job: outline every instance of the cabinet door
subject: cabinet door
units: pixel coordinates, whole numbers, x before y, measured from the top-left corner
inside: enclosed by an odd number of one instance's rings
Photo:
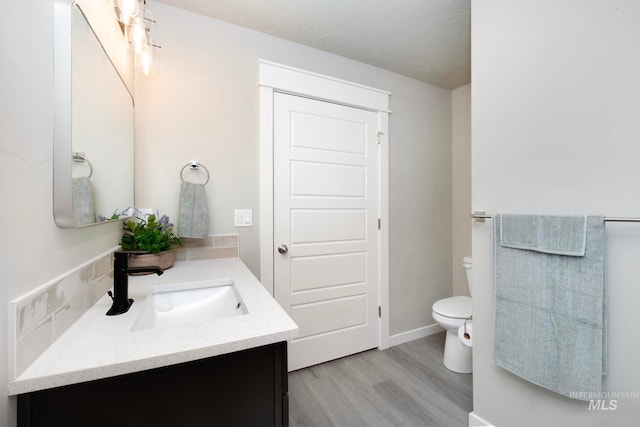
[[[30,393],[18,396],[18,427],[60,426],[71,427],[103,427],[152,426],[157,427],[194,426],[288,426],[286,359],[286,342],[275,344],[192,362],[105,379]]]

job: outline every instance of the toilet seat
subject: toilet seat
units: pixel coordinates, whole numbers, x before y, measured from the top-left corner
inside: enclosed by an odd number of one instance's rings
[[[472,314],[472,298],[465,296],[458,296],[441,299],[435,302],[432,307],[433,312],[445,317],[456,319],[468,319]]]

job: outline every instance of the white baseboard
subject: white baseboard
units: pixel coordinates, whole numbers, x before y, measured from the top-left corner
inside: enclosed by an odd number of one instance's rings
[[[494,425],[490,423],[478,416],[473,412],[469,413],[469,427],[495,427]]]
[[[408,342],[444,331],[444,328],[441,327],[437,323],[405,332],[390,336],[389,339],[389,344],[391,347]]]

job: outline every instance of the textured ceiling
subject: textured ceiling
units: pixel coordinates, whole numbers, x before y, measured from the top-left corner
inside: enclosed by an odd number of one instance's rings
[[[470,82],[470,0],[159,0],[164,3],[336,54],[446,88],[453,89]]]

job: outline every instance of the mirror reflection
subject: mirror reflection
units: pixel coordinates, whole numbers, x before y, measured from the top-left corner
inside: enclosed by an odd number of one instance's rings
[[[80,8],[75,4],[71,10],[70,32],[70,81],[68,90],[56,80],[56,126],[54,133],[54,216],[59,227],[82,227],[99,223],[100,217],[110,218],[115,210],[121,211],[133,205],[134,190],[133,186],[134,116],[133,100],[130,93]],[[65,46],[56,46],[56,54],[63,55]],[[60,66],[61,57],[53,61]]]

